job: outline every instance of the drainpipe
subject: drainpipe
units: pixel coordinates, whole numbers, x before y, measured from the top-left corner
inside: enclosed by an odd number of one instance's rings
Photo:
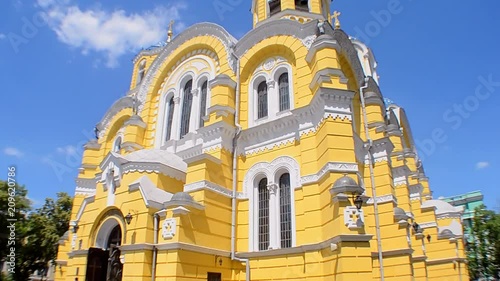
[[[366,140],[369,146],[368,149],[369,156],[368,159],[368,163],[370,172],[370,176],[372,193],[372,197],[374,201],[374,210],[376,229],[378,256],[380,267],[380,271],[381,281],[385,280],[384,274],[383,257],[382,244],[380,230],[380,223],[379,219],[378,206],[375,182],[373,162],[373,156],[372,151],[373,141],[370,137],[368,126],[368,119],[367,117],[365,100],[363,91],[368,88],[368,84],[369,78],[365,77],[364,86],[361,87],[359,92],[362,108],[363,117],[364,121],[364,125]]]
[[[237,74],[236,72],[237,78],[235,108],[235,117],[234,121],[236,128],[236,133],[233,139],[233,151],[232,168],[233,166],[232,175],[232,202],[231,225],[231,260],[242,262],[246,263],[246,281],[250,281],[250,263],[248,259],[244,259],[236,257],[235,251],[236,235],[235,237],[236,223],[237,183],[237,142],[241,132],[241,125],[239,124],[240,104],[240,83],[241,85],[240,76],[240,61],[238,57],[233,53],[233,55],[237,62]]]
[[[156,212],[153,217],[154,221],[154,243],[153,248],[152,267],[152,281],[155,281],[156,277],[157,256],[158,248],[157,250],[158,238],[158,232],[160,216],[159,215],[160,212]]]

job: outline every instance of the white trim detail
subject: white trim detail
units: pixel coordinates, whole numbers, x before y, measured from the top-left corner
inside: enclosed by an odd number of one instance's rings
[[[303,185],[307,185],[316,183],[322,179],[323,177],[329,173],[334,172],[340,172],[355,173],[359,171],[358,169],[358,165],[355,163],[330,162],[329,162],[322,167],[322,169],[315,174],[304,176],[301,177],[301,184]]]
[[[184,192],[192,192],[202,190],[209,190],[221,195],[225,196],[229,198],[232,198],[232,192],[231,190],[224,187],[216,184],[209,181],[201,180],[203,181],[200,181],[184,185]],[[237,198],[240,199],[246,199],[247,197],[244,193],[240,192],[237,192]]]
[[[375,199],[378,201],[375,201],[379,204],[391,202],[397,204],[397,199],[394,195],[390,194],[389,195],[385,195],[379,196]],[[373,198],[369,198],[367,202],[368,205],[374,204],[374,200]]]
[[[176,219],[175,218],[171,218],[165,220],[162,225],[162,237],[166,240],[171,239],[176,235],[177,231],[176,227],[177,225]]]
[[[296,247],[296,233],[295,210],[295,197],[294,190],[301,187],[300,176],[300,167],[298,163],[294,158],[287,156],[283,156],[277,158],[270,163],[266,162],[261,162],[254,165],[248,170],[245,176],[243,190],[244,194],[248,195],[249,201],[249,251],[258,251],[258,191],[257,186],[260,179],[267,178],[268,182],[268,186],[272,187],[278,185],[280,176],[286,173],[290,174],[291,217],[292,223],[292,247]],[[274,202],[270,202],[270,215],[269,220],[270,226],[270,246],[275,249],[280,247],[280,213],[279,194],[274,194]]]
[[[364,225],[364,214],[363,209],[359,210],[354,206],[346,206],[344,210],[344,222],[345,226],[352,230],[362,228]]]
[[[419,223],[419,226],[423,229],[436,227],[438,226],[436,222],[425,222],[423,223]]]

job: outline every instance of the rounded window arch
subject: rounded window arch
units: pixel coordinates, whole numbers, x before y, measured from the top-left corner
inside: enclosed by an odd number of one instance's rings
[[[165,100],[164,129],[165,133],[164,134],[164,141],[169,141],[172,137],[173,124],[174,120],[175,104],[174,95],[172,91],[171,93],[167,94]]]
[[[183,97],[181,118],[180,123],[181,121],[180,130],[180,139],[184,136],[189,132],[190,126],[191,112],[192,108],[193,96],[192,90],[193,84],[193,80],[191,79],[185,83],[183,87],[182,94]]]
[[[268,86],[266,81],[263,81],[258,84],[257,89],[257,119],[261,119],[264,118],[268,116]]]
[[[113,146],[112,151],[116,153],[120,153],[121,152],[122,144],[122,137],[120,136],[118,136],[115,140],[113,144]]]
[[[145,59],[144,59],[140,61],[138,68],[137,76],[136,81],[136,85],[138,85],[142,82],[145,75],[146,61]]]
[[[270,245],[270,230],[269,215],[270,211],[269,204],[269,200],[270,196],[268,188],[268,181],[266,177],[264,177],[259,180],[257,185],[258,199],[258,250],[268,250]]]

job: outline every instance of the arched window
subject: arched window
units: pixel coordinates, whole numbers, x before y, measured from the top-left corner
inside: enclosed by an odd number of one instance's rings
[[[295,0],[295,4],[296,10],[304,11],[308,12],[309,11],[308,0]]]
[[[280,177],[279,182],[280,204],[280,228],[281,248],[288,248],[292,247],[292,242],[291,207],[290,173],[285,173]]]
[[[170,140],[171,136],[173,120],[175,103],[174,104],[174,99],[175,98],[171,97],[167,105],[167,112],[166,117],[167,115],[166,124],[166,134],[165,139],[166,141]]]
[[[192,94],[192,80],[190,80],[185,84],[184,89],[184,95],[183,102],[181,119],[180,136],[181,138],[189,132],[189,128],[191,111],[193,95]]]
[[[120,153],[121,149],[122,142],[122,138],[120,137],[118,137],[115,141],[113,145],[113,152],[118,153]]]
[[[267,83],[264,81],[258,85],[258,99],[257,103],[258,107],[258,119],[263,118],[268,116],[268,100],[267,98],[268,94]]]
[[[279,77],[279,82],[278,80],[279,86],[279,112],[290,109],[290,105],[289,80],[288,73],[286,72]]]
[[[142,60],[139,65],[139,66],[138,72],[136,80],[136,85],[139,85],[142,81],[145,75],[145,72],[146,60]]]
[[[269,0],[268,2],[269,6],[270,16],[271,16],[281,11],[281,1],[279,0]]]
[[[201,93],[200,112],[200,128],[204,126],[204,119],[202,119],[206,116],[207,104],[207,95],[208,81],[205,81],[202,86],[201,89]]]
[[[269,226],[269,192],[267,186],[267,178],[264,178],[259,181],[258,188],[258,227],[259,231],[258,236],[259,240],[258,241],[259,250],[269,250],[269,233],[270,235]]]

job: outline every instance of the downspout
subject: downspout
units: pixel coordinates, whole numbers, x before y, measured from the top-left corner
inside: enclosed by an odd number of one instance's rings
[[[154,243],[153,247],[152,266],[152,271],[151,275],[152,281],[155,281],[156,277],[157,256],[158,249],[157,248],[158,241],[158,237],[159,219],[160,219],[159,214],[161,211],[160,212],[156,212],[153,217],[154,221]]]
[[[378,255],[380,270],[381,281],[385,280],[384,274],[383,257],[382,244],[380,230],[380,223],[379,218],[377,197],[375,183],[373,160],[372,162],[373,156],[372,151],[373,141],[370,137],[368,126],[368,119],[367,117],[365,100],[363,91],[368,88],[368,84],[369,78],[365,78],[364,85],[360,89],[359,93],[362,107],[363,119],[364,126],[366,139],[369,145],[368,150],[369,155],[368,160],[372,193],[372,197],[374,202],[374,210],[376,229],[377,243]]]
[[[236,76],[236,88],[235,111],[234,122],[236,127],[236,131],[235,135],[233,139],[233,143],[232,176],[232,200],[231,223],[231,260],[239,261],[240,262],[244,262],[246,266],[246,281],[250,281],[250,263],[248,259],[244,259],[236,257],[235,252],[236,235],[235,237],[236,224],[237,183],[237,144],[241,131],[241,125],[239,124],[240,104],[240,87],[241,83],[240,78],[240,60],[233,52],[232,56],[233,55],[236,60],[237,64],[236,69],[237,69]]]

